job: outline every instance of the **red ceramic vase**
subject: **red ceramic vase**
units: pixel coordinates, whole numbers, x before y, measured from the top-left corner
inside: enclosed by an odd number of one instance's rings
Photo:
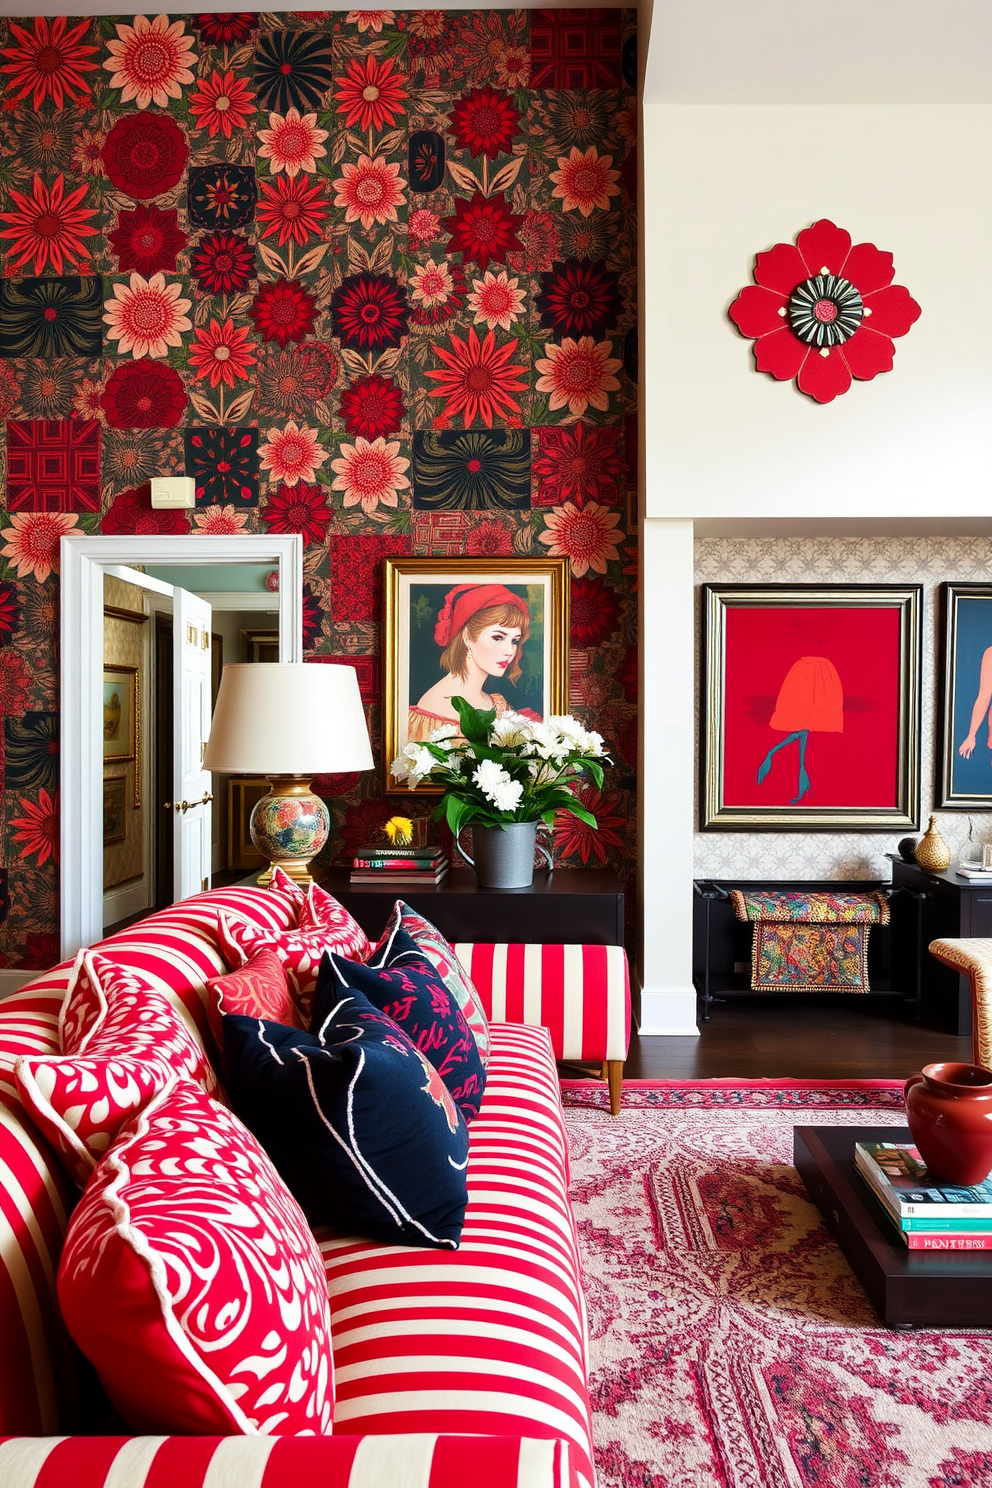
[[[950,1184],[968,1186],[983,1182],[992,1172],[992,1071],[974,1065],[959,1063],[936,1063],[924,1067],[922,1073],[913,1075],[905,1082],[905,1097],[908,1123],[913,1141],[927,1167],[935,1177]]]

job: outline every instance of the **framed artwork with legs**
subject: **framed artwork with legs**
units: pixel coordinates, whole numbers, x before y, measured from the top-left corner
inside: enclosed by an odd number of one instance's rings
[[[891,830],[918,826],[920,763],[920,623],[923,587],[916,585],[704,585],[702,590],[703,628],[701,701],[700,824],[703,830]]]

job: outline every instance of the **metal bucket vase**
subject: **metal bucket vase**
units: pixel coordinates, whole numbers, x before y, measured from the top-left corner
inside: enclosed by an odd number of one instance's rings
[[[467,853],[456,837],[456,846],[475,870],[479,887],[504,889],[529,887],[533,880],[535,846],[539,847],[547,862],[549,871],[553,871],[553,860],[543,844],[536,844],[537,822],[521,822],[498,827],[492,827],[475,824],[473,828],[474,858]]]

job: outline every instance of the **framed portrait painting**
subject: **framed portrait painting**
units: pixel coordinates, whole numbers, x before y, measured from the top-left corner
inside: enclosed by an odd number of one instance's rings
[[[138,668],[133,666],[105,665],[103,687],[103,757],[105,761],[130,761],[136,759],[138,734],[138,698],[139,681]]]
[[[918,826],[920,760],[920,621],[923,589],[918,585],[704,585],[703,590],[703,671],[701,701],[700,828],[756,830],[893,830]]]
[[[938,686],[939,708],[935,804],[942,809],[987,810],[992,806],[992,585],[944,583],[941,587],[941,674]]]
[[[384,692],[384,775],[386,791],[408,790],[392,777],[389,766],[409,740],[425,739],[435,727],[458,720],[449,698],[458,694],[480,708],[510,709],[538,718],[567,711],[568,661],[568,560],[555,558],[384,558],[385,687]],[[423,793],[438,793],[439,787],[424,785],[416,788]]]

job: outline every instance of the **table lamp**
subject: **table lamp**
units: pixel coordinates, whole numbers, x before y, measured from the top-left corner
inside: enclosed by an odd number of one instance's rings
[[[251,840],[269,865],[257,882],[268,885],[275,865],[306,887],[312,882],[307,866],[327,841],[330,823],[327,807],[309,788],[316,774],[348,772],[372,768],[373,758],[355,669],[346,665],[303,663],[243,663],[224,666],[203,763],[204,770],[267,776],[271,791],[254,806],[250,821]]]

